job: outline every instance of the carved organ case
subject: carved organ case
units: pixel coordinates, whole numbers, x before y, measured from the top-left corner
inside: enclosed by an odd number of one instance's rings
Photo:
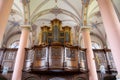
[[[63,69],[63,57],[64,53],[62,52],[64,52],[64,48],[61,46],[53,46],[49,47],[49,69],[53,70],[56,69],[54,70],[58,69],[61,70],[59,69]]]
[[[42,47],[44,48],[35,48],[35,53],[34,57],[33,68],[35,70],[39,70],[37,69],[42,70],[46,70],[48,65],[47,60],[48,55],[47,57],[48,52],[48,48],[46,47]]]
[[[85,68],[84,61],[82,60],[80,60],[80,56],[79,55],[80,51],[79,47],[73,46],[72,47],[71,41],[72,43],[71,38],[71,27],[67,26],[62,27],[62,22],[60,20],[56,19],[55,19],[51,21],[51,26],[45,26],[41,27],[41,31],[40,35],[41,37],[39,43],[41,44],[37,47],[39,48],[34,48],[35,52],[33,65],[33,69],[36,70],[60,70],[71,71],[80,69],[80,67],[84,67],[81,69],[83,69]],[[79,64],[82,62],[83,64]]]
[[[73,70],[78,69],[78,49],[76,48],[70,48],[66,47],[65,50],[65,59],[64,64],[65,70]]]
[[[62,45],[67,44],[71,45],[71,28],[68,26],[62,27],[61,24],[62,24],[60,20],[56,19],[55,19],[51,21],[51,26],[50,27],[46,26],[41,27],[42,33],[40,34],[41,38],[39,42],[41,46],[42,45],[45,44],[49,44],[49,45],[58,43],[59,44],[64,44]]]

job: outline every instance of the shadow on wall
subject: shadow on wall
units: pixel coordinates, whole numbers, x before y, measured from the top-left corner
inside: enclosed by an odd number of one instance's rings
[[[116,80],[116,76],[107,76],[103,78],[105,79],[103,80]]]
[[[65,80],[67,79],[56,77],[52,78],[48,80]]]

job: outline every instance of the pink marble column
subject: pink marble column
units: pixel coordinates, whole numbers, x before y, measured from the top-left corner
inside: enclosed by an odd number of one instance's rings
[[[22,33],[21,34],[19,47],[17,53],[15,63],[14,70],[12,78],[12,80],[21,80],[22,75],[22,71],[24,62],[25,53],[25,49],[27,45],[28,38],[30,30],[30,25],[23,25],[22,28]]]
[[[97,0],[98,2],[98,3],[100,10],[104,26],[107,36],[108,40],[109,41],[112,53],[115,63],[118,73],[119,77],[120,75],[120,23],[117,16],[113,6],[111,2],[111,0]]]
[[[5,29],[8,19],[11,9],[12,5],[14,0],[0,0],[0,48],[1,46],[1,45],[4,33]]]
[[[90,28],[88,27],[83,27],[82,30],[82,32],[84,43],[85,48],[87,48],[86,54],[87,52],[86,57],[87,55],[87,61],[89,73],[89,80],[98,80],[98,76],[97,75],[95,61],[94,54],[93,54],[91,41],[90,34]]]

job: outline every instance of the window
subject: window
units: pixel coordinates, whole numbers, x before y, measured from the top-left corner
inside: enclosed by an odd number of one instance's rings
[[[15,41],[10,45],[10,48],[19,48],[19,40]]]
[[[96,42],[92,42],[92,49],[100,49],[101,48],[100,44],[99,44]]]

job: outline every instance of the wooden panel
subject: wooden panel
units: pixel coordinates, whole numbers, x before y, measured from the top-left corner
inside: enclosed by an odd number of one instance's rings
[[[33,69],[47,69],[47,51],[48,53],[47,48],[41,48],[43,49],[39,48],[37,49],[35,49],[35,54],[33,66]]]
[[[29,70],[33,67],[32,66],[34,58],[34,53],[36,52],[32,49],[33,50],[26,50],[26,55],[25,60],[24,64],[25,62],[24,66],[24,70]]]
[[[14,66],[13,68],[14,64],[14,62],[12,61],[3,61],[2,65],[4,66],[2,67],[6,66],[4,67],[9,67],[9,70],[13,70]]]
[[[5,51],[2,63],[2,67],[4,67],[4,66],[9,68],[9,70],[13,70],[14,66],[15,59],[16,57],[17,49],[15,50],[10,49],[6,49],[6,51]]]
[[[67,48],[65,50],[65,69],[68,70],[78,69],[78,50],[77,49]]]
[[[95,57],[96,67],[99,71],[100,67],[100,65],[104,65],[106,69],[107,67],[106,57],[104,51],[94,51]]]
[[[110,67],[112,70],[116,70],[115,61],[114,63],[113,57],[111,52],[107,52],[106,54],[108,54],[108,59]]]
[[[49,68],[55,69],[58,68],[63,68],[63,47],[57,46],[53,47],[50,47],[49,50]]]
[[[34,63],[34,68],[43,69],[44,68],[48,68],[46,67],[47,63],[46,65],[46,60],[38,60],[40,61],[36,60]]]
[[[85,51],[83,51],[79,50],[79,64],[80,70],[87,70],[87,64]]]
[[[0,65],[2,65],[3,56],[4,54],[3,55],[4,49],[0,49]]]

